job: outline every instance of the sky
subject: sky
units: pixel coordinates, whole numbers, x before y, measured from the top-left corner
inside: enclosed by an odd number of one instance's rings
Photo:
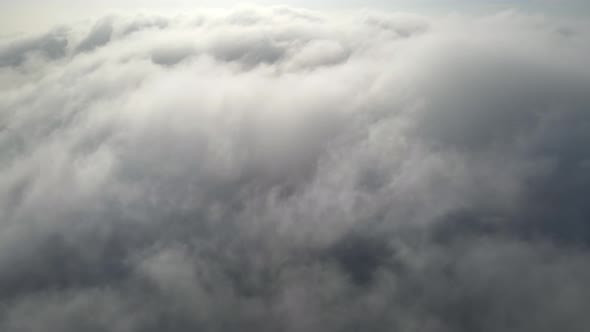
[[[201,8],[225,8],[239,6],[245,4],[274,5],[285,5],[315,9],[332,10],[354,10],[365,8],[393,11],[416,11],[426,13],[437,13],[442,14],[466,12],[471,13],[487,13],[505,10],[516,10],[528,13],[565,16],[584,17],[590,14],[590,3],[585,0],[409,0],[375,0],[363,1],[359,0],[327,1],[293,0],[280,1],[266,0],[261,1],[207,0],[190,1],[186,0],[124,0],[86,1],[64,0],[47,0],[42,2],[30,0],[0,0],[1,13],[0,28],[4,34],[26,31],[45,29],[50,26],[94,16],[114,11],[134,11],[139,9],[173,13],[193,10]]]
[[[159,8],[122,1],[98,5],[63,2],[40,6],[27,0],[12,5],[14,23],[0,37],[0,332],[93,331],[134,332],[259,332],[390,332],[587,332],[590,325],[590,149],[590,23],[574,2],[494,3],[440,2],[393,6],[389,4],[265,4],[190,8],[179,12],[180,4]]]

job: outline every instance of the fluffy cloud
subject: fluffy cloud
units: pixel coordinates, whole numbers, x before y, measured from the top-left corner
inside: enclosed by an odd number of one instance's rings
[[[483,17],[431,17],[363,12],[352,16],[326,15],[289,7],[211,11],[176,17],[112,15],[91,23],[62,27],[41,35],[2,41],[0,48],[0,325],[1,331],[358,331],[584,331],[590,322],[585,310],[589,304],[590,185],[590,94],[590,31],[587,24],[512,13]]]

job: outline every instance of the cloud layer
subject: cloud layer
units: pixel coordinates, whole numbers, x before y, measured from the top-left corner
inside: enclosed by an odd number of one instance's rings
[[[57,28],[44,34],[0,41],[0,331],[421,331],[425,332],[512,331],[585,331],[590,322],[586,309],[590,304],[590,205],[590,109],[590,31],[587,24],[512,13],[483,17],[431,17],[363,12],[350,16],[329,15],[286,7],[254,7],[174,17],[113,15],[95,21]]]

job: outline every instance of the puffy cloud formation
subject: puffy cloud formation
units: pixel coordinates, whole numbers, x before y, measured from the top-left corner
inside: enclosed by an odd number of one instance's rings
[[[293,8],[243,8],[175,17],[121,15],[59,28],[41,35],[2,40],[0,53],[0,331],[24,331],[398,331],[405,332],[586,331],[590,321],[586,311],[590,304],[590,148],[590,30],[587,24],[512,13],[483,17],[429,17],[361,12],[351,16],[326,15]]]

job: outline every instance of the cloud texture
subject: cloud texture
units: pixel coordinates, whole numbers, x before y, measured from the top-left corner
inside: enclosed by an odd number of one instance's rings
[[[15,331],[398,331],[405,332],[586,331],[590,323],[587,309],[590,305],[590,148],[590,31],[587,24],[512,13],[483,17],[431,17],[363,12],[350,16],[328,15],[285,7],[255,7],[174,17],[112,15],[93,22],[61,27],[40,35],[0,41],[0,331]]]

